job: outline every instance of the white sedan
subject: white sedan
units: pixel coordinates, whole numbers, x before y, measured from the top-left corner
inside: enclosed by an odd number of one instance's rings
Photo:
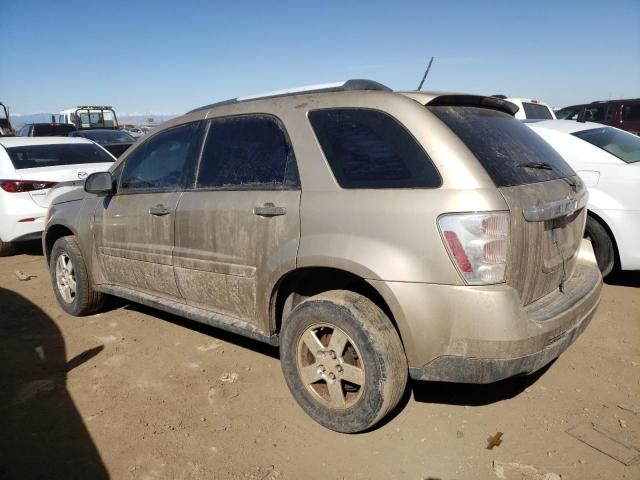
[[[588,215],[585,233],[592,241],[597,260],[603,275],[607,275],[616,264],[623,270],[640,270],[640,137],[615,128],[595,123],[564,120],[537,121],[525,123],[556,149],[581,177],[589,189]]]
[[[88,175],[94,172],[107,171],[116,159],[103,148],[92,141],[82,138],[56,137],[1,137],[0,142],[0,256],[10,255],[14,250],[14,242],[38,239],[43,231],[45,218],[51,200],[50,189],[60,182],[75,182],[81,186]],[[65,189],[55,189],[61,192]]]

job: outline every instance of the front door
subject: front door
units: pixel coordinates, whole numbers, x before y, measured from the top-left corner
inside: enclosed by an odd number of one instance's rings
[[[270,288],[281,274],[294,268],[300,235],[299,205],[300,193],[297,169],[292,149],[282,123],[274,117],[265,115],[253,115],[210,120],[194,190],[185,192],[180,200],[176,217],[176,234],[174,256],[175,273],[180,291],[189,304],[250,323],[262,330],[266,330]]]
[[[103,199],[95,214],[95,233],[96,251],[108,283],[127,287],[147,293],[173,298],[180,298],[173,270],[172,259],[176,210],[179,199],[188,177],[197,139],[198,123],[192,123],[166,130],[155,135],[138,147],[125,161],[116,195]]]

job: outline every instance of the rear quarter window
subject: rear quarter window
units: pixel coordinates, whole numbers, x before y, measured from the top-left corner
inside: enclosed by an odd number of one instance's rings
[[[337,108],[311,111],[308,115],[310,122],[334,176],[340,187],[347,189],[435,188],[441,186],[441,177],[426,153],[414,138],[396,119],[385,113],[377,110],[354,108]]]
[[[480,162],[497,187],[514,186],[563,178],[575,175],[572,169],[556,151],[545,141],[528,127],[508,114],[487,108],[459,106],[426,106],[433,113],[455,133]]]

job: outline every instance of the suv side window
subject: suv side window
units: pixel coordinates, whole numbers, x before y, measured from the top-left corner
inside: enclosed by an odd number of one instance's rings
[[[438,188],[441,184],[441,177],[426,153],[409,132],[395,119],[382,111],[358,108],[336,108],[311,111],[308,116],[314,131],[337,182],[342,188],[351,189],[396,188]]]
[[[263,190],[299,188],[299,181],[295,157],[283,125],[274,117],[266,115],[245,115],[211,120],[201,160],[195,188],[202,189],[258,189]]]
[[[121,179],[119,193],[125,193],[135,191],[177,191],[182,183],[184,170],[190,156],[192,144],[197,140],[198,122],[172,128],[157,134],[152,137],[139,147],[126,161]]]

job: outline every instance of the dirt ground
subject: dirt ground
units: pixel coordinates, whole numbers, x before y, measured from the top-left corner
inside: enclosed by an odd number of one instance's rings
[[[288,392],[280,370],[277,349],[137,305],[114,300],[102,314],[77,319],[63,313],[55,301],[43,257],[36,244],[16,256],[0,259],[0,478],[21,479],[347,479],[553,479],[551,471],[566,479],[640,479],[640,465],[626,466],[565,433],[575,425],[592,422],[640,449],[640,416],[617,405],[640,406],[640,274],[621,275],[604,286],[601,307],[589,328],[555,363],[538,374],[484,386],[413,382],[395,416],[374,430],[360,435],[342,435],[322,428],[303,413]],[[486,450],[488,436],[503,432],[502,445]],[[36,276],[27,281],[18,280],[16,270]],[[516,463],[520,466],[504,466],[496,462]]]

